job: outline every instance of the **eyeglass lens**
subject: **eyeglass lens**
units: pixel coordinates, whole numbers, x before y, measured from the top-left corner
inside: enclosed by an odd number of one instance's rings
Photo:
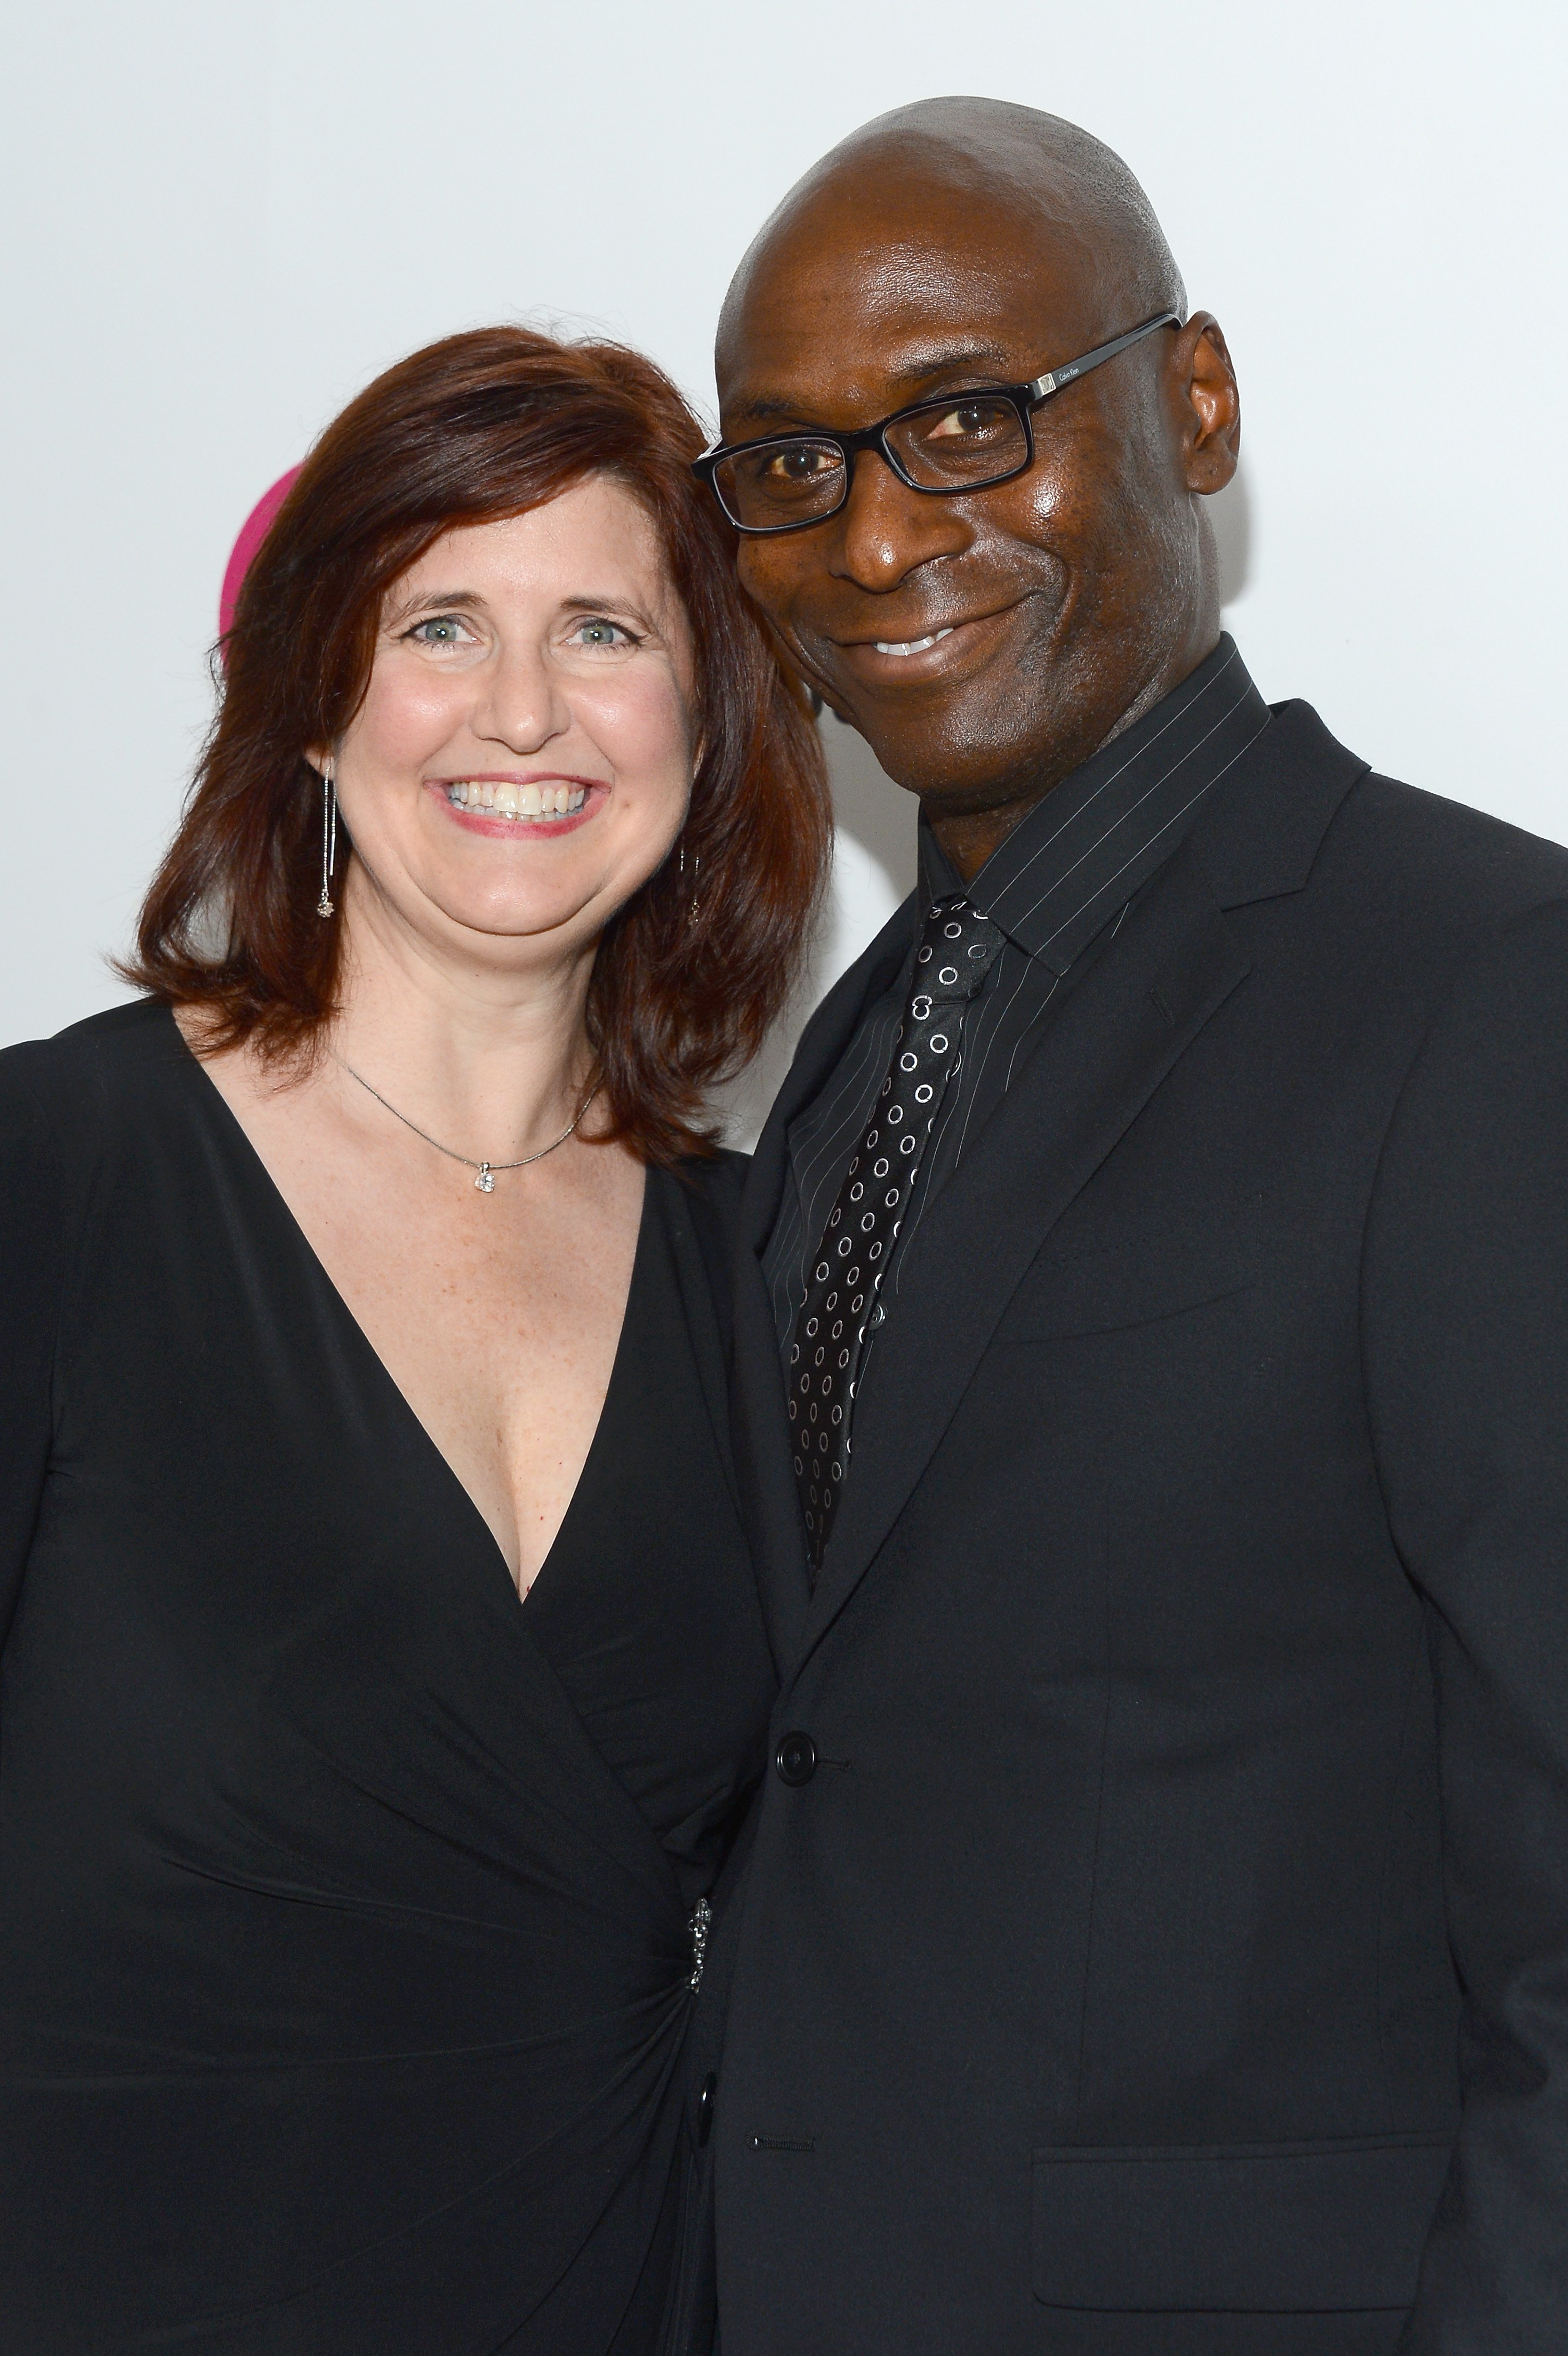
[[[916,487],[936,490],[983,487],[1020,469],[1028,460],[1028,444],[1021,417],[1010,400],[983,394],[960,402],[933,402],[901,416],[886,427],[885,441],[901,473]],[[846,460],[839,444],[832,439],[803,436],[777,441],[725,457],[715,471],[715,487],[733,520],[747,530],[770,530],[825,518],[843,503],[846,490]]]
[[[714,487],[732,519],[745,529],[771,530],[827,516],[843,501],[845,480],[845,455],[834,442],[804,438],[775,443],[725,457],[714,472]]]

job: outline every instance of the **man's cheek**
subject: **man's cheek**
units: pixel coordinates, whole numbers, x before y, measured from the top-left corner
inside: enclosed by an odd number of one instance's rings
[[[779,628],[785,626],[787,615],[792,601],[790,594],[792,584],[789,569],[780,565],[778,556],[763,541],[741,539],[736,562],[737,575],[744,589]]]

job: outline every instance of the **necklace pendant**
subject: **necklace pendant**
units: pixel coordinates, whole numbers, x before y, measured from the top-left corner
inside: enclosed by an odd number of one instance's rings
[[[495,1177],[491,1166],[487,1161],[480,1164],[479,1172],[474,1182],[476,1190],[487,1194],[494,1192]]]

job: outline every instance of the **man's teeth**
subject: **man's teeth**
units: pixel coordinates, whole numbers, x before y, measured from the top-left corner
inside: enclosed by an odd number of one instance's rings
[[[908,656],[925,650],[950,634],[955,626],[948,626],[915,641],[902,642],[875,642],[878,653],[901,657]]]
[[[517,820],[564,816],[582,809],[585,800],[585,788],[565,783],[524,783],[519,786],[509,781],[458,781],[446,788],[450,804]]]

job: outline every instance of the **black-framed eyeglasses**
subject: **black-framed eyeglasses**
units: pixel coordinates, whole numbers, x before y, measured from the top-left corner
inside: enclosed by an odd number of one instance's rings
[[[832,518],[848,501],[854,458],[862,451],[875,451],[908,488],[938,496],[953,496],[993,487],[1026,472],[1035,459],[1032,412],[1055,393],[1162,327],[1181,325],[1179,315],[1166,310],[1065,365],[1024,383],[951,392],[913,404],[861,431],[844,434],[796,432],[732,445],[717,441],[693,463],[693,471],[711,486],[730,521],[745,535],[763,536],[803,529]]]

